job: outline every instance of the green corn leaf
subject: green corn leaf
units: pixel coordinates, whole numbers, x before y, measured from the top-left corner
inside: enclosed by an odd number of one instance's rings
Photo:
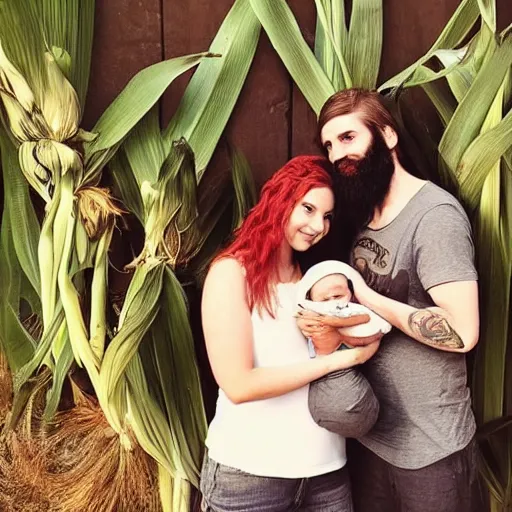
[[[20,390],[23,385],[27,382],[40,367],[43,362],[51,352],[52,344],[55,338],[56,338],[63,327],[64,323],[64,313],[61,305],[59,304],[52,322],[37,345],[32,357],[14,376],[14,381],[13,381],[15,393]]]
[[[352,81],[354,86],[374,89],[376,85],[380,64],[382,50],[383,34],[383,0],[353,0],[347,48],[347,62],[352,74]]]
[[[512,136],[512,110],[498,125],[482,134],[473,141],[464,154],[458,167],[457,172],[462,198],[471,209],[477,208],[483,184],[488,174],[496,165],[499,160],[511,146]]]
[[[109,163],[109,169],[113,179],[116,195],[121,198],[126,208],[136,216],[141,224],[144,225],[144,209],[139,186],[136,179],[135,174],[131,167],[125,152],[123,151],[118,151]]]
[[[228,184],[214,176],[206,173],[203,177],[198,187],[198,208],[199,214],[197,219],[184,238],[182,252],[188,256],[188,270],[202,282],[203,274],[211,259],[220,245],[227,237],[231,230],[232,222],[231,208],[233,204],[233,190]]]
[[[496,0],[478,0],[478,5],[483,19],[493,33],[496,33]]]
[[[20,0],[15,2],[11,1],[0,3],[0,41],[10,59],[27,81],[38,101],[47,86],[46,67],[43,59],[45,48],[40,22],[36,8],[36,4],[30,0]]]
[[[443,89],[435,82],[421,84],[423,89],[436,109],[436,110],[442,121],[444,126],[448,125],[457,107],[457,103],[455,99]]]
[[[159,299],[162,287],[162,279],[164,268],[163,264],[144,263],[137,268],[129,287],[119,322],[119,328],[117,333],[111,341],[105,352],[100,372],[100,386],[107,397],[111,396],[115,391],[129,363],[136,353],[144,335],[150,327],[159,309]]]
[[[348,33],[345,21],[345,16],[344,1],[332,2],[329,0],[315,0],[317,12],[314,53],[324,72],[332,84],[335,90],[341,90],[346,82],[342,74],[340,63],[335,54],[334,45],[342,51],[346,48],[346,44]],[[325,21],[320,14],[325,12]]]
[[[483,66],[474,81],[471,87],[454,114],[444,133],[439,145],[439,151],[444,161],[453,174],[455,173],[462,156],[470,144],[478,134],[491,105],[497,94],[512,63],[512,37],[508,37]]]
[[[40,232],[39,224],[29,194],[28,187],[21,171],[15,149],[6,136],[5,132],[1,129],[0,143],[4,183],[5,207],[10,213],[10,227],[17,256],[22,269],[36,292],[40,294],[40,279],[37,252],[38,243]]]
[[[170,188],[174,189],[176,194],[179,199],[180,205],[176,218],[176,227],[179,233],[185,232],[196,219],[198,214],[197,211],[197,180],[195,172],[194,156],[190,147],[184,139],[174,144],[175,151],[178,157],[181,161],[174,180],[166,180],[165,190],[170,192]],[[164,192],[163,196],[167,195]]]
[[[140,189],[143,182],[156,183],[161,168],[166,156],[160,127],[158,107],[153,107],[135,127],[126,141],[123,145],[123,148],[130,164],[131,169]]]
[[[318,115],[325,101],[335,92],[334,88],[302,36],[300,29],[292,13],[285,0],[250,0],[251,4],[273,45],[293,79],[314,111]]]
[[[206,422],[198,372],[195,360],[194,343],[190,327],[186,302],[183,289],[171,270],[167,268],[164,275],[163,292],[161,301],[162,307],[151,328],[151,338],[144,348],[148,382],[153,393],[158,397],[168,420],[173,439],[172,449],[182,463],[185,475],[194,485],[198,486],[200,459],[206,432]]]
[[[147,67],[135,75],[119,95],[106,110],[94,127],[92,131],[98,135],[92,142],[84,144],[86,173],[82,184],[96,181],[101,170],[116,152],[119,145],[134,127],[156,103],[160,97],[173,80],[199,63],[204,57],[210,57],[214,55],[207,53],[202,53],[167,60]]]
[[[508,324],[510,309],[510,286],[512,274],[510,260],[502,250],[500,226],[503,213],[503,206],[501,198],[502,179],[510,179],[510,175],[504,178],[498,164],[489,174],[484,184],[480,206],[477,244],[482,302],[482,331],[476,359],[475,384],[475,411],[480,422],[487,422],[503,415],[503,408]]]
[[[346,51],[348,37],[344,17],[344,2],[329,2],[325,0],[315,0],[317,11],[317,28],[315,42],[315,55],[336,90],[344,89],[353,86],[352,77],[343,52]],[[334,25],[335,21],[340,25]]]
[[[254,13],[248,0],[236,0],[211,45],[209,51],[215,54],[220,54],[221,58],[204,60],[199,66],[189,83],[179,105],[164,134],[167,149],[170,150],[172,142],[184,138],[190,145],[194,153],[198,177],[200,178],[212,156],[214,150],[230,116],[241,90],[253,59],[261,30],[261,26]]]
[[[46,402],[43,419],[47,423],[51,421],[54,417],[60,402],[62,392],[62,388],[69,371],[74,360],[73,352],[70,345],[69,338],[65,338],[65,343],[56,363],[52,373],[52,385],[46,396]]]
[[[77,92],[81,105],[85,105],[85,99],[89,78],[94,22],[95,0],[44,0],[36,3],[38,8],[47,46],[50,48],[55,47],[64,49],[69,56],[71,68],[68,77]]]
[[[407,86],[407,83],[413,75],[418,67],[423,65],[431,58],[435,51],[442,49],[451,49],[456,47],[467,35],[477,20],[479,15],[478,5],[476,0],[463,0],[443,30],[438,38],[428,52],[416,62],[398,74],[387,81],[379,87],[379,91]]]
[[[125,375],[127,390],[126,394],[128,405],[129,422],[141,447],[149,454],[173,476],[180,474],[184,476],[182,466],[176,451],[172,449],[173,441],[170,429],[163,412],[149,393],[147,382],[139,356],[135,354],[126,367]]]

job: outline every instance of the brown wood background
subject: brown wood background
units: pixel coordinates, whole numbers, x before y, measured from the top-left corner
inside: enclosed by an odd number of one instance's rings
[[[222,21],[234,0],[98,0],[96,9],[95,32],[91,78],[84,120],[85,127],[89,129],[135,73],[146,66],[166,58],[207,50]],[[303,153],[314,152],[315,116],[285,70],[263,31],[260,43],[247,80],[224,135],[247,155],[258,186],[291,157]],[[406,67],[426,52],[435,40],[458,4],[460,0],[384,0],[384,44],[379,84]],[[208,417],[212,416],[216,395],[216,387],[210,373],[203,345],[200,341],[198,308],[194,306],[192,324],[197,334],[199,363],[201,371]],[[315,24],[314,0],[288,0],[295,13],[307,41],[312,44]],[[177,80],[166,93],[162,102],[162,122],[166,124],[177,105],[190,74]],[[420,91],[412,91],[415,114],[435,133],[438,119]],[[503,28],[512,22],[512,0],[498,0],[499,27]],[[221,143],[211,165],[210,172],[222,172],[227,164]]]

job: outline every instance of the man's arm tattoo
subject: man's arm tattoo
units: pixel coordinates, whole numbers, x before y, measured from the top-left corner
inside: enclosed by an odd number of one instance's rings
[[[419,310],[414,312],[409,316],[408,323],[410,328],[415,335],[426,342],[432,345],[458,349],[464,348],[464,344],[461,338],[449,324],[447,319],[439,314],[429,310]]]

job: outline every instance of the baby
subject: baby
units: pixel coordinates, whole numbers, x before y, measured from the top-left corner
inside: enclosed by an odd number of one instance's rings
[[[368,381],[359,370],[352,368],[332,373],[310,384],[308,401],[310,413],[317,424],[331,431],[346,437],[358,438],[363,436],[371,429],[377,418],[379,410],[379,403]],[[357,315],[366,314],[371,317],[368,323],[337,329],[347,336],[361,337],[371,336],[380,332],[387,333],[391,328],[390,324],[367,308],[352,301],[354,293],[352,283],[348,277],[353,270],[350,266],[338,261],[325,261],[310,268],[299,283],[297,300],[299,310],[311,311],[318,314],[345,318]],[[316,357],[312,340],[308,338],[309,357]],[[340,348],[345,349],[353,348],[344,343]]]
[[[352,302],[354,291],[351,281],[347,278],[346,273],[354,271],[349,266],[341,262],[333,260],[328,260],[311,267],[306,273],[299,284],[298,297],[298,305],[300,309],[314,312],[321,315],[331,316],[342,318],[366,314],[370,316],[370,322],[353,326],[340,328],[339,332],[347,336],[360,337],[365,337],[380,333],[387,334],[391,329],[391,325],[379,316],[364,306]],[[308,345],[311,357],[316,357],[312,341],[308,337]],[[342,344],[341,349],[352,348],[347,344]]]

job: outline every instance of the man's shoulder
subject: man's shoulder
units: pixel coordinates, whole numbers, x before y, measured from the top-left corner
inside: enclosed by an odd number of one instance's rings
[[[422,189],[421,189],[419,194],[417,194],[417,198],[423,203],[426,203],[432,206],[445,204],[452,205],[458,208],[462,208],[461,204],[456,197],[446,190],[438,185],[428,180]]]
[[[419,192],[411,201],[411,206],[416,209],[419,214],[418,220],[422,218],[424,214],[430,214],[427,216],[436,216],[439,214],[444,214],[451,211],[458,217],[462,216],[465,219],[467,219],[467,215],[463,207],[457,198],[448,191],[429,181],[424,186]]]

